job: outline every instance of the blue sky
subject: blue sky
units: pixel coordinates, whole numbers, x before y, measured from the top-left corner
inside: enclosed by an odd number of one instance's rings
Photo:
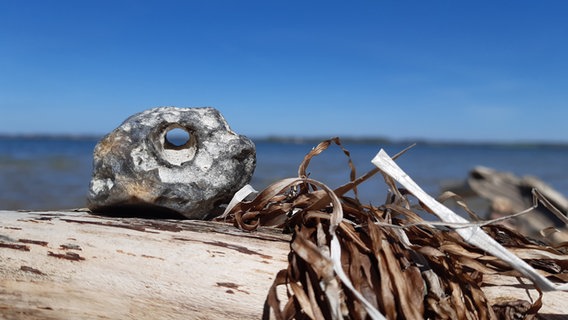
[[[0,133],[102,134],[111,131],[130,115],[155,106],[213,106],[220,110],[235,131],[254,137],[271,135],[298,136],[380,136],[398,139],[418,139],[492,141],[549,141],[568,142],[568,1],[190,1],[38,1],[0,0]]]

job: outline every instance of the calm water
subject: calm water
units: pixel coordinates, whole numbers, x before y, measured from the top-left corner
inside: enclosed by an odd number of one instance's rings
[[[98,141],[94,139],[0,138],[0,209],[59,209],[84,207],[92,166],[92,151]],[[471,168],[478,164],[520,175],[533,175],[539,177],[563,194],[568,196],[568,147],[541,147],[457,145],[439,145],[419,144],[396,161],[410,176],[430,194],[437,195],[442,185],[448,181],[464,179]],[[251,184],[259,190],[278,179],[296,176],[298,167],[304,156],[316,143],[281,143],[257,141],[257,168]],[[339,148],[333,146],[321,155],[313,159],[309,168],[310,176],[327,184],[331,187],[336,187],[348,181],[349,173],[347,159]],[[403,144],[368,144],[344,143],[350,152],[360,175],[373,168],[370,162],[379,149],[384,148],[391,156],[405,148]],[[379,175],[364,184],[360,189],[362,201],[383,204],[387,190]]]

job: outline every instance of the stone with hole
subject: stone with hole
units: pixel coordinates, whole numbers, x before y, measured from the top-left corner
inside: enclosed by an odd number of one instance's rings
[[[192,219],[205,219],[216,212],[218,205],[229,201],[233,194],[250,181],[256,162],[255,147],[251,140],[232,131],[219,111],[213,108],[191,108],[161,107],[145,111],[131,116],[98,143],[94,150],[93,173],[89,189],[88,206],[93,212],[121,216],[142,216],[169,217],[178,215]]]

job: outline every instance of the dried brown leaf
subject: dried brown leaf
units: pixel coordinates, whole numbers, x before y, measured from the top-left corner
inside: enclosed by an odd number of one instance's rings
[[[368,318],[409,319],[508,319],[512,316],[533,317],[542,305],[541,297],[533,304],[515,301],[505,302],[491,307],[482,289],[484,274],[505,274],[522,277],[506,263],[469,244],[453,229],[457,226],[447,226],[425,221],[410,203],[411,194],[406,189],[398,189],[394,180],[388,175],[382,174],[390,192],[385,203],[379,207],[361,204],[358,198],[356,187],[381,171],[376,168],[358,178],[349,152],[342,146],[338,137],[322,142],[307,154],[298,169],[298,177],[277,181],[261,192],[251,201],[240,201],[218,219],[232,222],[241,229],[251,231],[261,225],[278,226],[293,233],[287,268],[278,273],[266,299],[263,318],[267,320],[272,312],[276,319],[364,319]],[[568,279],[568,246],[555,248],[544,246],[502,226],[490,224],[482,226],[484,230],[500,243],[531,263],[549,277]],[[322,183],[308,178],[308,167],[312,159],[335,143],[347,157],[349,166],[349,182],[333,190]],[[441,200],[454,199],[467,211],[471,212],[463,200],[452,194],[444,194]],[[278,296],[278,287],[286,289],[288,300],[282,305]],[[345,196],[350,190],[354,192],[355,198]]]

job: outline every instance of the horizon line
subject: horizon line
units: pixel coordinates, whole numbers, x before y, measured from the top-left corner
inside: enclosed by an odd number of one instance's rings
[[[303,143],[316,143],[337,137],[343,142],[357,144],[405,144],[414,143],[426,145],[485,145],[508,146],[547,146],[568,147],[568,141],[540,140],[534,140],[522,139],[506,141],[507,140],[486,140],[464,139],[447,139],[425,138],[394,138],[377,135],[348,136],[334,135],[276,135],[270,134],[266,135],[248,136],[251,140],[261,142],[288,143],[300,144]],[[58,133],[0,133],[0,139],[40,139],[55,140],[59,139],[68,140],[100,140],[107,134],[80,134]]]

